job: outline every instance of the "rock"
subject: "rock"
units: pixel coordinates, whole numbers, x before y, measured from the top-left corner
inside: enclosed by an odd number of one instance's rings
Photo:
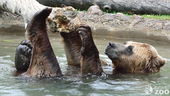
[[[60,7],[62,3],[68,6],[73,6],[73,7],[78,9],[85,10],[91,6],[95,4],[99,6],[102,10],[116,11],[121,12],[127,12],[141,14],[169,14],[170,16],[170,0],[106,0],[108,1],[104,0],[36,0],[42,4],[49,6]]]
[[[134,14],[132,17],[132,18],[137,19],[143,19],[145,18],[139,15]]]
[[[138,20],[134,20],[129,26],[129,28],[131,28],[143,20],[139,19],[136,19]]]
[[[165,27],[166,26],[170,25],[170,22],[166,22],[168,23],[165,23]]]
[[[128,21],[130,23],[133,21],[128,17],[130,16],[122,15],[121,14],[120,20],[124,21]]]
[[[155,25],[155,27],[158,31],[159,30],[163,28],[163,24],[159,22],[158,21]]]
[[[14,26],[12,25],[17,26],[18,26],[23,27],[22,30],[24,29],[24,22],[23,18],[21,16],[14,14],[13,14],[9,12],[1,11],[0,9],[0,28],[5,27],[3,28],[8,28]],[[18,28],[16,27],[17,31],[18,29],[19,27]]]
[[[90,7],[87,11],[87,13],[91,14],[95,14],[99,15],[103,14],[103,12],[99,7],[98,5],[94,5]]]

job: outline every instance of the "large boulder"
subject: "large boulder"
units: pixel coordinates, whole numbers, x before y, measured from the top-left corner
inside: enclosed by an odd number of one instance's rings
[[[73,6],[74,8],[81,9],[83,10],[88,8],[92,5],[95,4],[99,5],[99,6],[102,10],[117,11],[123,11],[133,13],[146,14],[170,14],[170,0],[64,0],[64,3],[63,0],[36,0],[39,2],[45,5],[52,6],[61,6],[61,4],[70,5],[68,6]]]

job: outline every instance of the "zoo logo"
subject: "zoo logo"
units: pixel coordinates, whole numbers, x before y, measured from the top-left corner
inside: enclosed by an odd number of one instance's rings
[[[148,86],[144,88],[146,89],[144,90],[147,95],[148,93],[148,95],[153,93],[159,95],[165,94],[166,95],[170,93],[168,89],[170,88],[167,86],[158,86],[150,87],[152,86]]]
[[[151,94],[153,92],[153,88],[150,86],[145,87],[145,90],[144,90],[146,94]]]

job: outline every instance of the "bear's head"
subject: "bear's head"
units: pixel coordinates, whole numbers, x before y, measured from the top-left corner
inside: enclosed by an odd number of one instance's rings
[[[105,50],[105,53],[112,61],[115,72],[126,73],[154,73],[159,72],[160,68],[166,63],[166,60],[159,55],[157,51],[153,46],[143,43],[136,42],[130,41],[127,42],[123,44],[115,43],[110,42],[107,46]]]

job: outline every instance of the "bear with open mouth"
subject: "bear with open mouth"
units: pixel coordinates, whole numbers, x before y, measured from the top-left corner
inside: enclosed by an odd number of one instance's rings
[[[54,54],[53,50],[49,41],[48,35],[47,32],[46,19],[50,13],[51,11],[51,9],[47,8],[43,10],[36,13],[31,20],[27,27],[26,32],[26,36],[28,37],[29,41],[22,41],[18,47],[17,48],[15,58],[15,63],[17,71],[27,71],[22,75],[27,75],[30,77],[47,77],[62,76],[62,75],[57,59]],[[81,41],[81,39],[80,35],[82,36],[81,34],[79,35],[78,31],[75,30],[68,33],[64,32],[60,32],[60,35],[63,37],[64,41],[63,41],[66,48],[65,48],[67,59],[69,65],[78,66],[80,66],[81,60],[81,54],[82,42],[85,43],[85,41]],[[91,34],[89,38],[91,38],[89,42],[93,45],[91,48],[94,47],[93,49],[95,49],[92,51],[96,51],[95,55],[93,55],[98,57],[92,59],[100,61],[96,62],[93,63],[100,63],[95,65],[99,65],[98,67],[90,66],[88,67],[93,69],[89,70],[87,70],[87,73],[91,73],[97,74],[97,75],[102,73],[103,71],[101,65],[101,63],[105,63],[105,62],[100,60],[99,57],[99,53],[96,47],[94,44]],[[85,27],[84,25],[85,33],[86,31],[90,33],[91,33],[91,30],[85,30],[91,28],[89,27]],[[78,30],[84,27],[82,26],[81,26],[76,29]],[[81,68],[83,68],[87,69],[87,67],[81,66]],[[96,67],[99,72],[94,71],[97,69],[95,69]],[[82,74],[86,73],[86,72],[83,71]],[[24,58],[26,59],[21,59]]]

